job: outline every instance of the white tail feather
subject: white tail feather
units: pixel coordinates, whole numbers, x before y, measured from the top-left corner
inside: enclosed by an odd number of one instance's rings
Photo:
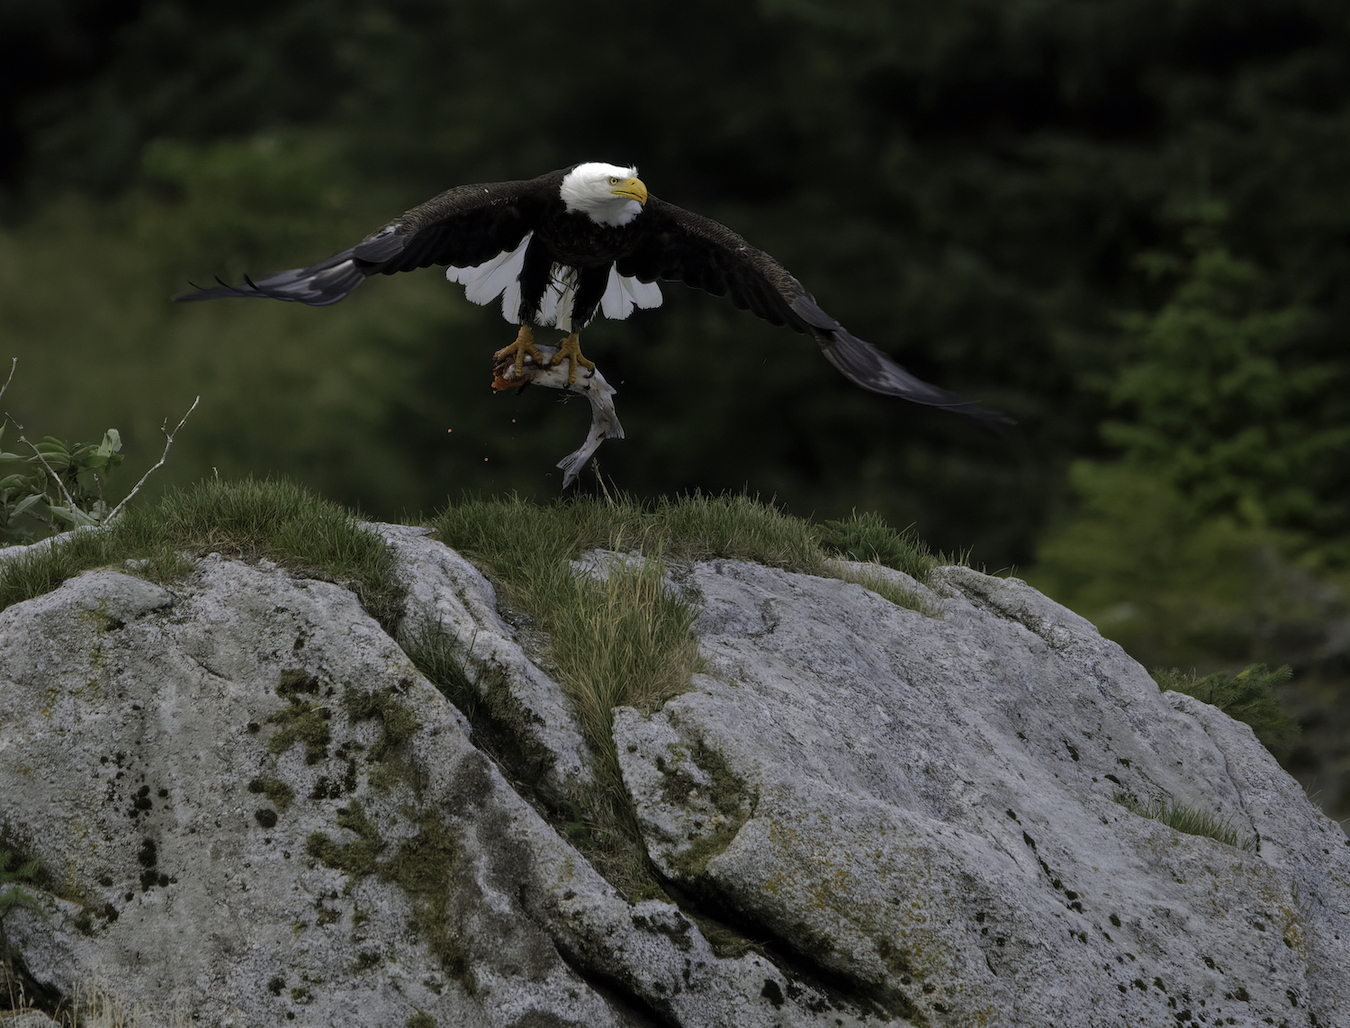
[[[635,306],[642,309],[648,309],[660,306],[663,298],[659,287],[654,283],[643,283],[635,279],[620,276],[615,268],[611,266],[607,287],[601,301],[601,310],[605,317],[614,320],[622,320],[627,318]]]
[[[471,267],[447,267],[447,280],[464,286],[466,298],[476,304],[485,305],[501,295],[503,317],[510,323],[519,323],[521,298],[519,279],[532,233],[528,233],[515,249],[503,252],[479,265]],[[572,323],[572,312],[578,277],[575,269],[555,263],[534,320],[536,324],[570,332],[583,327]],[[599,310],[605,317],[616,320],[626,319],[634,308],[648,309],[660,306],[663,298],[658,285],[620,276],[612,266]]]
[[[528,232],[521,243],[513,250],[504,252],[479,265],[465,268],[457,267],[447,267],[446,276],[449,281],[464,285],[466,298],[475,304],[484,305],[491,302],[499,295],[503,295],[503,316],[508,322],[517,323],[519,319],[520,294],[519,277],[524,264],[526,250],[533,234]]]

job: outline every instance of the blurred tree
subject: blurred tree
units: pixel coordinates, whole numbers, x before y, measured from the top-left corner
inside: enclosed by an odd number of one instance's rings
[[[344,96],[357,86],[341,69],[339,43],[356,6],[343,0],[289,0],[283,4],[252,0],[216,5],[177,0],[61,0],[40,4],[2,0],[3,37],[18,59],[7,65],[20,87],[4,97],[12,130],[0,181],[11,190],[39,198],[72,185],[101,196],[117,194],[137,179],[145,147],[160,137],[204,139],[321,122],[332,115]],[[36,77],[19,71],[40,68]]]
[[[1069,477],[1082,502],[1079,511],[1043,537],[1033,582],[1094,621],[1139,658],[1154,663],[1254,659],[1276,634],[1270,625],[1313,616],[1314,602],[1278,582],[1283,561],[1345,569],[1347,512],[1338,490],[1350,427],[1329,419],[1316,397],[1335,391],[1344,369],[1310,355],[1311,313],[1299,304],[1281,305],[1267,277],[1253,264],[1235,257],[1219,240],[1220,209],[1200,206],[1185,257],[1151,252],[1140,261],[1154,276],[1169,279],[1171,292],[1159,311],[1122,318],[1129,361],[1107,388],[1111,403],[1124,415],[1102,425],[1116,459],[1076,462]]]
[[[125,241],[124,267],[178,268],[177,282],[123,283],[124,359],[155,361],[177,332],[216,361],[256,352],[252,376],[262,384],[307,365],[315,378],[336,374],[335,339],[357,351],[392,334],[404,342],[373,352],[364,382],[361,450],[422,469],[416,480],[371,491],[356,475],[334,499],[357,495],[374,512],[429,506],[460,487],[551,492],[554,482],[508,455],[566,453],[575,428],[538,397],[480,397],[478,357],[501,343],[498,322],[444,295],[426,300],[463,341],[435,339],[403,288],[383,281],[310,323],[302,312],[149,313],[187,277],[294,266],[342,247],[405,207],[452,183],[520,176],[594,157],[635,161],[658,196],[707,212],[782,259],[834,315],[927,378],[1015,414],[1021,424],[1002,441],[847,388],[805,343],[707,299],[669,288],[664,311],[590,330],[602,369],[617,385],[629,440],[600,455],[608,473],[637,494],[743,486],[828,518],[862,506],[995,566],[1031,560],[1042,525],[1070,500],[1065,470],[1075,457],[1101,455],[1105,395],[1083,383],[1112,376],[1125,356],[1109,312],[1152,299],[1130,267],[1139,251],[1177,243],[1177,229],[1158,213],[1202,187],[1230,204],[1230,243],[1317,316],[1303,349],[1321,363],[1341,359],[1350,290],[1350,28],[1339,0],[992,0],[712,3],[614,9],[595,0],[446,4],[436,0],[252,0],[224,7],[158,0],[116,7],[66,2],[3,8],[32,52],[63,53],[58,40],[79,37],[85,56],[9,94],[14,160],[4,177],[11,213],[27,213],[8,252],[53,251],[53,264],[88,291],[90,315],[114,303],[92,297],[118,237]],[[244,467],[315,466],[323,455],[288,453],[292,433],[269,433],[264,389],[213,407],[206,382],[181,384],[204,393],[198,429],[213,428]],[[46,212],[70,189],[136,202],[92,213],[97,230]],[[492,448],[447,446],[435,412],[486,428]],[[72,326],[70,339],[19,335],[49,353],[100,333]],[[253,348],[269,317],[296,335]],[[0,287],[23,281],[33,305],[43,288],[16,271]],[[67,241],[37,237],[58,223],[71,227]],[[1338,401],[1324,391],[1307,401],[1325,412]],[[68,398],[81,411],[105,400]]]
[[[1143,255],[1141,261],[1155,276],[1180,277],[1167,304],[1153,316],[1134,313],[1124,318],[1129,360],[1108,391],[1113,406],[1127,408],[1130,420],[1109,420],[1102,425],[1104,440],[1120,450],[1122,463],[1147,470],[1179,491],[1201,518],[1226,516],[1255,531],[1269,528],[1299,532],[1313,542],[1343,539],[1347,525],[1347,508],[1338,495],[1341,456],[1350,444],[1350,426],[1329,419],[1318,398],[1343,390],[1346,367],[1317,360],[1308,350],[1312,313],[1305,305],[1278,306],[1267,277],[1253,264],[1236,258],[1223,244],[1217,231],[1224,212],[1211,206],[1198,212],[1204,219],[1189,232],[1190,253],[1185,259],[1157,252]]]
[[[31,146],[42,130],[26,113],[30,105],[41,106],[53,93],[88,88],[92,80],[105,71],[114,51],[113,40],[118,30],[138,17],[140,5],[136,0],[52,0],[38,4],[17,0],[0,0],[0,191],[0,197],[13,201],[11,191],[30,171]]]

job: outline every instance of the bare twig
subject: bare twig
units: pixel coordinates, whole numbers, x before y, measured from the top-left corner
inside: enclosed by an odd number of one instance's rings
[[[188,419],[200,402],[199,395],[172,432],[166,431],[167,418],[160,428],[166,434],[166,443],[159,461],[149,469],[145,473],[129,493],[107,516],[105,523],[113,521],[127,504],[136,494],[154,472],[164,465],[170,448],[178,431],[183,427]]]
[[[3,386],[0,386],[0,397],[1,399],[7,390],[11,382],[17,366],[17,357],[12,358],[11,370],[7,379]]]

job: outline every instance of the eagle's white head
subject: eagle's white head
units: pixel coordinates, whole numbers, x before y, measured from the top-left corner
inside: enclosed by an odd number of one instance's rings
[[[647,188],[637,177],[637,167],[622,167],[600,162],[578,164],[564,175],[560,192],[568,211],[583,213],[599,224],[610,226],[621,226],[629,223],[639,214],[648,197]]]

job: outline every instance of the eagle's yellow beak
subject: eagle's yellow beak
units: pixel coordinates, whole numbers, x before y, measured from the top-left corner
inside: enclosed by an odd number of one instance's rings
[[[648,192],[643,182],[634,176],[626,179],[611,179],[611,193],[618,196],[623,196],[635,200],[641,204],[646,204],[648,197]]]

